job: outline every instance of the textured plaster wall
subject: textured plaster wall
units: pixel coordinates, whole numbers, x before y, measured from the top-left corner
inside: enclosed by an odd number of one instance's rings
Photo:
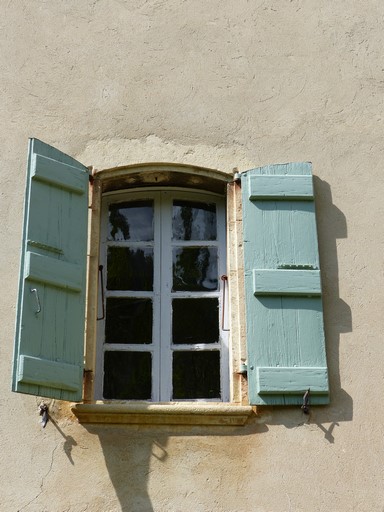
[[[0,415],[0,480],[1,510],[8,512],[157,511],[274,512],[380,512],[384,511],[383,468],[384,445],[382,399],[384,389],[382,328],[383,280],[383,174],[384,8],[381,1],[271,0],[166,0],[66,0],[3,0],[0,7],[0,112],[0,270],[1,274]],[[64,404],[53,404],[54,421],[41,430],[37,413],[38,398],[12,394],[9,390],[20,243],[27,137],[37,137],[98,168],[148,161],[179,161],[228,171],[277,162],[312,160],[316,177],[328,360],[331,374],[332,404],[328,407],[314,409],[308,418],[297,408],[263,409],[246,428],[82,427],[71,418]]]

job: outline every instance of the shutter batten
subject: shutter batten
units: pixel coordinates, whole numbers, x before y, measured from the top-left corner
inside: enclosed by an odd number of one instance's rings
[[[313,185],[311,176],[291,176],[287,175],[279,176],[254,175],[250,179],[249,189],[250,187],[249,196],[250,200],[269,200],[273,199],[280,200],[292,199],[311,200],[313,199]]]
[[[328,383],[327,368],[313,367],[306,368],[296,367],[283,368],[279,367],[273,368],[258,368],[258,392],[261,394],[273,394],[278,393],[291,394],[300,393],[310,388],[311,394],[328,394]]]
[[[83,285],[83,270],[81,265],[66,262],[62,260],[54,259],[48,256],[38,254],[27,251],[25,262],[25,278],[54,286],[71,290],[77,292],[81,292]]]
[[[61,390],[67,390],[73,392],[78,391],[78,386],[82,381],[82,367],[79,365],[70,365],[65,363],[52,361],[40,358],[32,357],[21,355],[19,365],[18,376],[17,380],[21,383],[52,387]]]
[[[316,270],[275,270],[253,269],[254,295],[306,295],[310,296],[317,295],[321,295],[320,271]]]
[[[86,183],[80,174],[79,176],[79,168],[73,167],[65,163],[60,162],[51,158],[45,157],[41,155],[35,155],[34,164],[31,174],[33,179],[51,184],[59,188],[62,188],[77,194],[83,194],[87,192],[88,181]],[[63,180],[63,172],[65,175],[65,180]]]

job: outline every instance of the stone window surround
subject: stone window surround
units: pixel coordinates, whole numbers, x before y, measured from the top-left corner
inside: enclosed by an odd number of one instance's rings
[[[92,169],[90,204],[87,297],[87,309],[85,355],[84,399],[82,403],[72,405],[72,411],[82,423],[172,424],[185,425],[243,425],[253,413],[253,407],[246,405],[247,393],[246,381],[238,372],[246,351],[244,336],[244,314],[241,307],[243,292],[241,265],[242,258],[241,247],[241,211],[240,188],[232,175],[217,170],[182,164],[156,163],[148,163],[100,170]],[[94,401],[94,377],[96,361],[96,324],[98,299],[100,214],[102,194],[106,192],[143,187],[163,187],[166,186],[181,187],[220,193],[227,198],[227,259],[230,309],[231,313],[230,322],[230,402],[182,402],[160,403],[140,402]]]

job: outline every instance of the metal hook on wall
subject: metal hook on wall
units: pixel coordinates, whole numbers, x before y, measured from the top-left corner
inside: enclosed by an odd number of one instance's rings
[[[309,414],[310,395],[310,389],[308,389],[305,393],[303,397],[303,403],[301,407],[301,408],[305,414]]]
[[[48,409],[48,405],[43,402],[42,402],[39,407],[39,415],[42,416],[41,422],[42,428],[46,428],[45,427],[49,419]]]

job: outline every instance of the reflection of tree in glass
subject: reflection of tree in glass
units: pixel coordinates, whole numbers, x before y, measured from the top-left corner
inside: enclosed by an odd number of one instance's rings
[[[173,290],[176,291],[186,290],[193,291],[212,290],[217,288],[217,277],[209,280],[208,271],[213,271],[214,275],[217,273],[216,265],[216,261],[213,253],[213,249],[201,247],[203,248],[190,248],[178,249],[176,252],[176,258],[173,263]]]
[[[192,228],[192,210],[193,209],[188,206],[181,206],[180,211],[181,218],[183,222],[184,230],[184,240],[191,240]]]
[[[133,249],[118,247],[111,247],[108,249],[107,270],[107,288],[110,290],[140,290],[151,291],[153,287],[153,249]]]
[[[112,205],[110,207],[109,219],[110,225],[110,233],[113,240],[117,240],[116,236],[120,231],[123,235],[123,240],[129,240],[130,236],[130,228],[126,218],[120,211],[119,207]]]
[[[173,206],[173,239],[182,240],[216,240],[216,206],[215,204],[175,200]]]

